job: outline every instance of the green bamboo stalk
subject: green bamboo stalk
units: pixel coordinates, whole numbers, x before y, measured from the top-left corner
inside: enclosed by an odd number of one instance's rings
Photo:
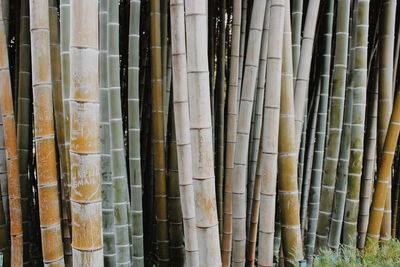
[[[388,0],[383,2],[383,19],[381,33],[381,43],[379,78],[378,119],[378,133],[377,140],[378,164],[380,161],[380,157],[386,135],[386,133],[392,111],[393,99],[393,77],[394,43],[395,26],[396,16],[396,5],[397,1]],[[387,198],[385,206],[385,211],[382,224],[381,235],[381,240],[386,240],[390,239],[391,225],[391,194],[387,194]]]
[[[369,87],[371,88],[369,107],[367,121],[367,127],[365,135],[365,143],[366,141],[363,165],[362,180],[361,184],[360,203],[358,218],[358,237],[357,246],[359,249],[363,249],[365,245],[370,209],[373,184],[375,176],[375,167],[377,135],[377,120],[378,100],[379,72],[375,66],[371,71],[374,71],[375,81],[369,83],[373,85]]]
[[[234,165],[234,159],[236,140],[237,121],[240,95],[239,74],[241,33],[242,0],[234,0],[233,5],[232,37],[231,45],[232,45],[230,57],[231,57],[230,65],[229,84],[227,110],[227,124],[225,161],[224,194],[224,206],[223,210],[224,214],[223,221],[223,235],[221,244],[222,250],[222,263],[224,267],[229,267],[231,262],[232,238],[232,184]]]
[[[19,39],[20,44],[19,46],[18,95],[17,130],[17,138],[18,156],[20,160],[20,166],[21,198],[22,218],[24,237],[24,248],[25,252],[24,259],[24,264],[29,265],[30,263],[29,251],[31,226],[30,203],[32,197],[31,188],[28,176],[30,155],[30,150],[32,147],[30,140],[31,134],[31,79],[30,31],[29,28],[30,23],[29,12],[29,1],[23,1],[21,4],[20,26]]]
[[[330,97],[331,105],[329,119],[328,137],[323,169],[320,205],[318,217],[317,235],[316,242],[316,247],[321,248],[326,246],[327,242],[330,215],[331,215],[334,190],[340,146],[343,121],[344,105],[346,82],[346,78],[348,46],[349,12],[350,14],[350,0],[342,0],[338,2],[338,8],[336,30],[335,53],[333,76],[333,83],[332,92]]]
[[[170,0],[171,24],[171,47],[173,71],[173,94],[174,116],[177,149],[180,195],[184,230],[185,252],[186,257],[185,261],[187,266],[199,267],[199,262],[198,245],[195,208],[193,184],[192,154],[190,132],[190,124],[188,94],[187,72],[186,53],[184,0]]]
[[[247,218],[246,229],[250,230],[250,226],[253,198],[255,196],[259,199],[259,196],[254,194],[254,190],[256,177],[256,171],[257,167],[261,134],[263,114],[263,110],[265,86],[266,71],[268,42],[270,17],[270,0],[267,1],[267,2],[263,26],[259,63],[256,95],[255,97],[256,101],[253,112],[254,119],[254,123],[251,127],[252,134],[251,137],[252,143],[250,143],[249,168],[247,183]],[[253,229],[255,239],[257,236],[257,229]],[[258,222],[258,215],[257,217],[257,224]]]
[[[293,69],[291,32],[290,15],[290,1],[286,0],[283,42],[281,95],[280,100],[279,136],[278,151],[278,189],[280,200],[281,214],[282,244],[285,266],[298,266],[298,262],[303,259],[303,248],[300,227],[300,205],[298,196],[297,177],[297,167],[296,138],[295,127],[293,81]]]
[[[221,260],[216,203],[214,165],[212,126],[210,97],[208,60],[207,53],[207,40],[206,36],[207,32],[207,0],[185,0],[186,22],[187,64],[189,91],[190,123],[192,142],[193,146],[192,151],[194,186],[194,192],[196,204],[196,216],[197,232],[199,244],[199,255],[200,265],[209,266],[221,266]]]
[[[301,136],[304,119],[305,109],[307,100],[309,80],[312,58],[313,47],[317,21],[319,7],[320,5],[320,0],[311,0],[308,4],[301,47],[301,51],[298,65],[297,70],[295,88],[295,105],[296,127],[296,146],[298,152],[301,144]]]
[[[171,262],[171,266],[184,266],[184,248],[183,237],[182,216],[180,196],[179,189],[179,177],[178,170],[177,153],[177,149],[175,129],[175,123],[173,117],[173,113],[174,112],[170,111],[171,117],[168,121],[171,123],[170,127],[168,167],[168,210],[169,234],[171,238],[170,244]]]
[[[129,35],[128,86],[128,133],[129,155],[129,169],[131,196],[131,209],[130,211],[132,223],[132,264],[139,267],[144,266],[143,228],[142,186],[141,164],[140,143],[140,131],[139,108],[139,60],[140,28],[140,0],[130,0],[130,18]]]
[[[296,77],[297,75],[301,49],[301,36],[302,28],[303,6],[303,0],[296,0],[298,1],[293,1],[292,8],[291,16],[292,36],[292,42],[293,64],[293,69],[294,81],[296,81]]]
[[[214,122],[215,132],[215,163],[216,185],[218,219],[219,223],[220,240],[222,240],[223,226],[223,208],[224,164],[224,154],[225,116],[225,64],[226,66],[225,57],[225,28],[226,20],[225,18],[226,0],[221,0],[219,4],[219,36],[218,40],[217,63],[216,75],[215,90],[214,117],[215,123]]]
[[[151,62],[152,110],[153,147],[154,161],[155,191],[156,220],[157,226],[158,263],[162,266],[168,266],[170,261],[169,252],[168,222],[167,207],[167,197],[166,199],[167,190],[165,169],[164,142],[164,126],[163,103],[162,70],[162,65],[160,25],[160,0],[151,0],[150,5],[151,27]]]
[[[301,221],[305,228],[306,220],[308,220],[307,234],[305,240],[305,251],[307,262],[312,263],[314,251],[319,207],[320,189],[324,160],[328,111],[329,99],[328,99],[330,84],[329,85],[332,48],[332,35],[334,16],[333,14],[335,2],[334,0],[330,0],[328,3],[327,9],[324,16],[325,23],[324,28],[322,60],[321,73],[319,78],[321,85],[317,120],[316,137],[314,148],[314,154],[312,166],[310,193],[305,190],[303,191]]]
[[[237,105],[239,109],[240,103],[239,105],[240,100],[242,85],[243,72],[244,66],[245,52],[245,48],[247,43],[246,41],[248,24],[248,17],[247,19],[248,11],[248,7],[249,3],[247,3],[251,0],[242,0],[241,8],[242,7],[241,13],[240,34],[240,40],[239,61],[239,68],[238,85],[239,85],[237,93],[238,93],[237,100],[238,101]]]
[[[237,132],[237,140],[234,159],[234,165],[233,186],[232,190],[233,194],[233,222],[233,248],[232,261],[234,266],[244,266],[245,262],[246,232],[246,182],[249,146],[251,119],[252,114],[259,61],[260,50],[261,46],[263,25],[265,13],[266,0],[255,0],[252,12],[249,33],[249,40],[246,53],[243,81],[240,103]]]
[[[108,12],[107,8],[108,2],[107,0],[101,0],[99,7],[99,35],[100,39],[99,46],[99,76],[100,98],[100,124],[101,158],[102,191],[102,221],[103,225],[104,259],[104,266],[116,266],[115,230],[114,215],[114,193],[113,184],[111,176],[110,134],[109,109],[108,70],[108,41],[107,36]]]
[[[260,202],[260,212],[258,236],[259,240],[259,251],[263,251],[258,256],[258,266],[272,266],[273,260],[274,235],[275,229],[276,190],[278,162],[277,163],[278,154],[279,116],[280,102],[282,59],[283,32],[284,28],[285,0],[272,0],[270,6],[270,20],[269,24],[270,28],[268,40],[267,61],[267,68],[264,103],[263,126],[259,160],[260,167],[256,168],[260,171],[256,174],[261,177]],[[274,125],[274,127],[265,127],[268,125]]]
[[[168,0],[160,2],[160,11],[161,43],[162,79],[163,95],[164,95],[163,99],[164,113],[164,129],[168,129],[169,110],[170,104],[169,106],[170,96],[170,89],[167,82],[167,78],[168,74],[167,73],[168,61],[171,55],[169,52],[168,31],[168,10],[169,6],[168,4]],[[167,130],[164,130],[165,141],[167,137]]]
[[[70,145],[70,82],[70,54],[69,50],[70,42],[70,0],[60,0],[60,31],[61,65],[62,94],[63,98],[64,128],[65,133],[64,135],[66,159],[67,170],[68,172],[63,182],[64,193],[64,197],[62,200],[62,224],[63,230],[64,252],[66,265],[70,266],[72,264],[71,257],[72,259],[71,236],[71,213],[70,190],[71,179],[70,168],[70,159],[69,155]]]
[[[108,86],[109,108],[110,138],[111,168],[111,175],[114,191],[114,214],[115,236],[115,242],[117,266],[123,266],[131,264],[129,225],[129,202],[127,173],[124,148],[121,103],[120,73],[119,36],[119,0],[108,1],[107,45],[108,47],[108,54],[107,58],[108,64]]]

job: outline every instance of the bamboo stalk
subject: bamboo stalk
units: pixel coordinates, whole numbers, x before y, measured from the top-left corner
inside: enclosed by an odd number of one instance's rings
[[[187,266],[191,266],[195,267],[199,266],[198,242],[196,228],[196,220],[193,183],[192,157],[190,133],[190,125],[188,95],[187,70],[186,60],[184,6],[183,0],[170,0],[171,24],[171,44],[172,60],[173,82],[173,97],[175,129],[177,146],[178,169],[179,175],[179,182],[184,232],[186,262]]]
[[[248,33],[247,34],[248,24],[248,9],[249,1],[252,1],[250,0],[242,0],[241,7],[242,7],[241,12],[240,33],[240,37],[239,58],[239,65],[238,84],[239,86],[237,91],[238,95],[237,98],[238,103],[237,104],[239,110],[239,105],[241,93],[242,81],[244,65],[245,53],[245,48],[247,44],[246,40]]]
[[[71,0],[71,29],[81,29],[77,31],[71,31],[70,40],[70,82],[71,88],[70,113],[71,145],[70,149],[71,187],[72,240],[73,266],[103,266],[102,210],[101,192],[100,133],[99,95],[98,66],[98,0]]]
[[[230,266],[231,260],[232,238],[232,185],[233,181],[234,159],[236,142],[237,122],[239,104],[238,99],[240,89],[239,76],[240,52],[241,32],[242,0],[234,0],[233,5],[232,38],[231,45],[232,45],[230,57],[231,57],[230,65],[229,84],[227,110],[227,127],[225,156],[224,199],[224,205],[223,210],[224,214],[223,219],[223,235],[221,244],[222,248],[222,263],[224,267]]]
[[[300,147],[302,129],[303,125],[306,102],[308,91],[309,80],[312,58],[312,53],[313,47],[319,8],[320,0],[312,0],[308,2],[307,13],[305,20],[303,36],[302,40],[301,47],[300,57],[297,69],[298,69],[297,73],[295,74],[296,78],[295,89],[295,102],[296,130],[296,143],[297,151],[299,151]]]
[[[264,20],[266,1],[262,0],[255,0],[253,5],[249,34],[249,41],[246,53],[246,57],[244,69],[243,84],[241,92],[240,106],[237,129],[237,136],[234,160],[234,171],[233,178],[232,199],[234,208],[233,211],[233,243],[232,245],[233,249],[232,258],[233,266],[244,266],[245,262],[246,228],[246,180],[249,145],[249,138],[256,83],[262,37],[263,24]]]
[[[332,92],[330,98],[330,110],[327,146],[325,152],[321,191],[321,196],[319,209],[316,242],[316,247],[321,248],[326,247],[329,227],[329,219],[331,215],[335,181],[336,177],[338,160],[340,148],[342,126],[343,124],[344,103],[346,83],[347,58],[348,44],[348,37],[350,2],[349,0],[342,0],[338,2],[337,12],[335,51]]]
[[[133,245],[132,256],[132,264],[135,266],[144,266],[143,228],[142,185],[140,143],[140,131],[139,108],[139,70],[140,16],[140,7],[141,1],[135,0],[130,0],[130,17],[129,40],[129,59],[128,63],[129,67],[128,74],[128,108],[129,160],[130,188],[131,188],[131,211],[130,209],[132,224],[132,241]]]
[[[207,50],[207,8],[207,1],[203,0],[185,0],[186,21],[187,63],[189,94],[190,122],[192,145],[193,143],[192,151],[194,190],[196,209],[196,220],[199,245],[199,255],[200,265],[209,266],[221,266],[221,259],[218,228],[218,222],[216,205],[214,161],[212,142],[211,107],[210,103],[209,76]]]
[[[378,133],[377,140],[378,162],[380,162],[380,157],[384,144],[386,134],[392,110],[393,100],[393,77],[394,43],[396,12],[396,5],[397,1],[389,0],[383,2],[383,20],[381,32],[381,45],[379,75],[378,114]],[[391,225],[391,194],[387,194],[384,217],[383,218],[381,233],[381,239],[386,240],[390,239]],[[390,184],[388,188],[392,188]]]
[[[3,125],[2,116],[0,116],[0,197],[0,231],[0,252],[3,253],[3,262],[4,266],[10,266],[10,232],[9,234],[10,227],[9,223],[10,223],[9,207],[8,202],[7,181],[6,158],[6,154],[4,140],[4,130]]]
[[[266,90],[264,100],[263,128],[262,135],[259,162],[260,166],[257,175],[261,177],[260,202],[259,237],[259,251],[263,252],[258,255],[258,266],[273,266],[274,229],[276,192],[278,161],[277,163],[278,153],[279,118],[281,81],[283,38],[285,7],[285,0],[272,0],[270,7],[270,29],[268,41],[267,59]],[[267,125],[274,125],[274,127],[264,127]]]
[[[299,261],[303,259],[303,254],[302,241],[300,227],[300,205],[298,196],[297,173],[297,163],[296,142],[294,113],[293,70],[292,49],[290,15],[290,1],[286,0],[283,42],[281,95],[280,100],[279,134],[278,153],[278,189],[280,200],[281,213],[282,243],[282,248],[284,256],[285,266],[297,266]]]
[[[4,19],[2,14],[3,2],[0,0],[0,49],[1,53],[0,62],[0,80],[2,83],[0,95],[1,107],[4,131],[4,139],[6,151],[7,163],[8,189],[9,202],[10,220],[11,250],[11,266],[23,266],[23,238],[21,208],[21,196],[20,187],[19,166],[19,162],[17,150],[17,140],[14,115],[13,110],[13,102],[12,97],[10,76],[7,46],[7,40]]]
[[[295,82],[297,78],[296,77],[298,70],[301,48],[301,36],[302,30],[303,8],[303,0],[296,0],[298,1],[293,1],[292,8],[291,16],[292,36],[292,43],[293,65],[293,72],[294,78],[293,76],[294,82]]]
[[[117,265],[125,265],[131,263],[130,247],[129,242],[130,237],[129,232],[129,199],[127,173],[124,146],[121,104],[120,71],[119,34],[119,1],[113,0],[108,2],[107,42],[108,50],[107,65],[108,63],[108,86],[109,108],[110,138],[111,170],[111,175],[114,192],[114,214],[115,236],[115,244]]]
[[[108,1],[102,0],[99,5],[99,36],[100,40],[99,45],[99,76],[100,98],[100,129],[101,151],[101,164],[102,186],[102,217],[103,231],[104,253],[104,266],[116,266],[115,230],[114,213],[114,194],[113,183],[111,175],[110,133],[109,109],[108,68],[108,34],[107,30],[108,18]]]
[[[34,116],[34,136],[36,156],[36,169],[39,200],[39,210],[42,245],[43,261],[45,265],[64,266],[62,238],[58,194],[56,155],[53,113],[52,84],[52,80],[56,75],[51,64],[49,18],[49,1],[45,0],[30,0],[31,53],[32,61],[32,81]],[[57,64],[56,60],[52,63]]]
[[[32,131],[31,124],[31,63],[30,46],[29,1],[23,1],[21,4],[21,8],[19,40],[20,43],[19,48],[18,81],[18,95],[17,130],[17,142],[20,172],[21,196],[22,220],[24,236],[24,248],[25,252],[29,251],[32,228],[31,227],[31,220],[30,207],[32,195],[31,191],[31,187],[28,175],[30,155],[32,147],[30,140]],[[30,264],[29,253],[24,253],[24,265]]]

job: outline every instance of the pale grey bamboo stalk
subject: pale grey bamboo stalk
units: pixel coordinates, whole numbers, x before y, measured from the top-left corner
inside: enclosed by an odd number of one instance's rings
[[[189,104],[188,95],[187,70],[186,60],[185,31],[184,4],[183,0],[170,0],[171,24],[171,44],[173,80],[173,98],[177,152],[180,190],[185,243],[186,265],[195,267],[199,266],[199,259],[198,242],[196,228],[196,220],[193,183],[192,154],[190,132]]]
[[[270,7],[270,28],[268,41],[267,60],[266,88],[264,100],[263,123],[264,127],[261,141],[260,156],[259,161],[260,167],[257,168],[260,172],[256,174],[261,176],[260,210],[259,227],[259,245],[258,249],[262,252],[258,256],[258,266],[272,266],[273,262],[273,250],[274,244],[276,196],[278,147],[280,104],[280,94],[281,82],[283,38],[285,7],[285,0],[272,0]],[[268,125],[274,125],[274,127],[268,127]]]
[[[308,4],[301,47],[301,50],[297,74],[296,73],[295,96],[295,107],[296,129],[296,142],[297,152],[300,148],[301,136],[304,118],[305,106],[308,93],[309,80],[312,58],[313,47],[319,7],[320,3],[320,0],[310,0]]]
[[[233,223],[232,266],[244,266],[245,262],[246,226],[246,184],[249,144],[249,138],[254,99],[260,52],[265,11],[266,0],[254,0],[249,32],[249,39],[246,54],[242,89],[241,94],[237,132],[236,147],[235,151],[232,195],[233,205]]]
[[[248,4],[249,0],[242,0],[241,20],[240,29],[240,37],[239,68],[238,85],[239,85],[237,93],[238,93],[237,100],[238,101],[237,105],[239,108],[239,104],[241,95],[243,73],[245,56],[245,50],[247,42],[246,41],[247,31],[246,33],[247,28],[247,24],[248,18],[247,19],[248,11]]]

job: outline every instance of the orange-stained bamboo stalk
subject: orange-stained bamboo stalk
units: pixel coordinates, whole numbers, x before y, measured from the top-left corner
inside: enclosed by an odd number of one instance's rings
[[[10,223],[11,245],[11,266],[18,267],[23,265],[23,240],[22,221],[21,202],[19,166],[17,147],[16,128],[14,115],[9,66],[7,46],[7,40],[4,21],[2,11],[3,0],[0,0],[0,85],[0,102],[4,128],[4,137],[7,159],[8,191],[9,199]]]
[[[52,94],[51,69],[50,42],[49,17],[49,11],[48,0],[30,0],[30,11],[31,47],[32,69],[32,82],[34,109],[34,134],[36,153],[36,168],[39,202],[39,210],[42,244],[43,261],[45,265],[58,266],[64,266],[62,239],[61,236],[61,226],[58,193],[56,154],[54,132],[53,107]]]
[[[84,266],[103,267],[102,211],[100,157],[100,129],[98,59],[98,0],[71,0],[71,29],[78,29],[70,32],[70,120],[71,145],[70,150],[71,194],[72,238],[72,246],[73,266]]]

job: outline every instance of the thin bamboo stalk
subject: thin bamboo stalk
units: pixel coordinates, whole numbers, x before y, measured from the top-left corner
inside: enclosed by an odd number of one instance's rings
[[[184,0],[170,0],[171,24],[171,44],[172,60],[173,82],[173,97],[175,129],[177,146],[178,169],[179,175],[179,182],[184,232],[186,263],[187,266],[199,267],[198,242],[196,228],[196,221],[193,182],[192,157],[190,131],[190,122],[189,113],[187,73],[186,57]]]
[[[53,112],[53,105],[52,92],[53,94],[52,80],[56,75],[51,65],[49,15],[49,0],[30,0],[30,11],[31,47],[32,69],[32,79],[34,122],[35,127],[34,131],[34,135],[36,158],[36,170],[39,201],[39,210],[42,245],[43,261],[45,265],[64,266],[63,251],[58,193],[57,170]],[[52,63],[57,64],[56,59]]]
[[[237,104],[239,110],[239,105],[241,93],[242,86],[243,68],[244,70],[245,49],[247,42],[246,42],[248,23],[248,7],[249,3],[248,2],[252,0],[242,0],[241,6],[242,8],[241,12],[240,33],[239,62],[239,66],[238,85],[239,85],[237,93],[238,93],[237,99],[238,103]]]
[[[342,126],[343,124],[344,102],[345,97],[348,44],[349,15],[350,11],[350,0],[342,0],[338,1],[336,30],[335,53],[332,91],[330,98],[330,110],[327,146],[325,149],[325,155],[323,169],[320,204],[319,208],[318,221],[316,240],[316,248],[326,247],[327,243],[330,216],[331,216],[335,182],[338,164],[338,160],[340,148]]]
[[[30,183],[28,175],[29,168],[30,152],[32,148],[30,140],[32,131],[31,124],[31,59],[30,50],[29,1],[21,1],[21,6],[19,41],[20,43],[19,48],[18,81],[18,95],[17,130],[17,142],[20,173],[22,218],[24,237],[24,264],[29,266],[30,262],[29,253],[25,253],[29,250],[31,235],[31,209],[30,204],[32,196]]]
[[[239,104],[238,99],[240,89],[239,76],[240,53],[241,33],[242,0],[234,0],[233,5],[233,11],[231,51],[230,57],[231,57],[230,65],[229,84],[227,110],[227,127],[225,157],[224,198],[223,235],[221,244],[222,248],[222,263],[224,267],[230,266],[231,260],[232,238],[232,185],[233,181],[234,159],[236,142],[237,122]]]
[[[168,126],[169,112],[170,91],[167,82],[167,76],[168,58],[171,56],[169,52],[168,31],[168,10],[169,6],[168,1],[160,1],[160,14],[161,40],[162,74],[162,82],[163,92],[164,98],[163,96],[164,116],[164,129],[167,129]],[[164,130],[165,139],[166,141],[167,134],[167,130]]]
[[[107,43],[108,49],[108,55],[107,59],[108,63],[108,86],[109,108],[110,136],[111,174],[114,192],[114,214],[115,236],[115,242],[117,266],[131,264],[129,225],[129,199],[127,173],[124,146],[124,142],[121,105],[120,70],[119,35],[119,0],[108,1]]]
[[[329,0],[325,16],[325,21],[323,41],[323,51],[321,67],[321,73],[319,78],[321,83],[318,112],[316,134],[316,139],[315,143],[311,177],[311,185],[309,191],[303,190],[301,222],[305,224],[308,219],[308,223],[307,232],[305,240],[305,252],[307,261],[310,265],[312,263],[315,245],[317,222],[318,218],[320,190],[324,160],[326,137],[327,122],[328,118],[329,94],[330,83],[329,85],[332,48],[332,34],[334,18],[333,10],[334,11],[335,0]]]
[[[0,203],[0,248],[0,252],[3,253],[3,262],[4,266],[10,266],[10,234],[9,236],[10,224],[9,226],[10,221],[8,201],[8,197],[6,161],[6,156],[4,140],[4,133],[2,116],[0,116]]]
[[[393,109],[384,145],[381,156],[380,167],[378,170],[378,176],[372,201],[367,234],[366,246],[377,242],[379,239],[386,198],[386,194],[388,194],[389,183],[392,164],[400,130],[400,91],[398,90],[396,94]]]
[[[300,205],[298,195],[297,172],[297,161],[295,128],[293,80],[293,66],[291,41],[290,6],[290,1],[286,0],[283,42],[281,95],[280,100],[279,134],[278,153],[278,189],[280,201],[282,219],[281,223],[282,233],[282,247],[284,258],[285,266],[298,266],[298,262],[303,259],[303,255],[302,240],[300,228]]]
[[[3,264],[4,266],[8,266],[10,265],[9,260],[9,253],[10,253],[8,226],[6,220],[6,216],[5,212],[3,208],[3,201],[1,197],[0,199],[0,253],[2,253],[3,257]]]
[[[140,23],[140,7],[141,1],[137,0],[130,0],[130,18],[129,35],[128,88],[128,126],[129,160],[129,169],[131,196],[131,209],[130,211],[132,223],[132,264],[139,267],[144,266],[143,228],[143,216],[142,193],[142,182],[140,144],[140,131],[139,108],[139,65]]]
[[[258,232],[259,236],[259,251],[263,252],[258,255],[258,266],[273,266],[274,229],[276,192],[278,161],[278,148],[280,97],[282,61],[282,53],[284,24],[285,8],[285,0],[272,0],[270,6],[270,21],[269,23],[270,29],[268,41],[267,60],[266,89],[264,100],[263,127],[259,160],[260,167],[256,168],[260,171],[256,175],[261,177],[260,209],[259,228]],[[274,125],[274,127],[265,127],[268,125]]]
[[[169,144],[168,171],[168,210],[169,234],[171,238],[170,245],[171,262],[171,266],[183,266],[184,262],[184,249],[183,236],[182,217],[181,204],[179,190],[179,178],[177,156],[177,149],[175,129],[175,123],[173,117],[173,111],[169,111],[172,118],[168,119],[170,126],[170,133],[168,138]]]
[[[101,166],[100,129],[98,61],[98,0],[71,0],[71,29],[81,29],[71,31],[70,40],[70,82],[71,88],[70,113],[71,145],[70,149],[71,187],[72,240],[73,266],[103,266],[102,206],[101,195]]]
[[[152,97],[152,124],[154,163],[155,189],[155,202],[156,210],[157,232],[158,258],[160,266],[168,266],[170,261],[169,254],[169,248],[167,204],[167,197],[166,199],[167,190],[165,170],[164,141],[164,126],[163,103],[162,72],[161,66],[162,62],[161,52],[160,17],[160,0],[150,0],[151,31],[151,77]]]
[[[392,112],[393,98],[393,74],[394,52],[394,39],[396,15],[396,7],[397,1],[388,0],[383,2],[383,20],[381,34],[381,43],[379,78],[378,118],[378,133],[377,140],[378,162],[380,162],[380,157],[383,147],[390,118]],[[391,194],[387,194],[385,209],[382,225],[381,234],[381,239],[386,240],[390,239],[391,225]],[[388,188],[392,188],[390,184]]]
[[[265,13],[266,1],[262,0],[255,0],[252,11],[249,34],[249,40],[247,49],[244,69],[243,84],[241,92],[239,115],[237,129],[237,136],[234,160],[233,189],[232,190],[233,194],[232,198],[235,209],[233,209],[233,241],[232,266],[244,266],[245,262],[246,230],[246,183],[249,143],[249,138],[255,90],[257,78],[260,50],[261,46],[263,25]]]
[[[302,38],[300,58],[299,60],[296,77],[295,90],[295,105],[296,127],[296,146],[298,152],[301,144],[301,136],[304,119],[304,115],[308,90],[309,80],[312,58],[313,47],[319,8],[320,0],[310,0],[308,4],[304,27],[303,38]]]
[[[64,189],[64,197],[62,200],[62,219],[65,261],[68,266],[72,264],[71,257],[72,259],[71,236],[71,204],[70,197],[71,191],[70,187],[71,183],[70,162],[70,152],[69,154],[71,140],[70,139],[70,79],[70,24],[70,0],[60,0],[60,37],[61,59],[61,70],[62,90],[63,102],[64,124],[64,138],[66,158],[66,167],[67,173],[62,185]]]
[[[217,61],[215,89],[214,117],[215,123],[214,122],[215,133],[215,163],[216,181],[217,207],[219,224],[220,240],[222,240],[223,226],[223,203],[224,169],[224,138],[225,132],[224,128],[225,122],[225,67],[226,63],[225,54],[225,47],[226,43],[225,33],[226,21],[225,17],[226,7],[226,0],[221,0],[219,4],[219,35],[218,42]]]
[[[292,36],[292,42],[293,64],[293,73],[294,77],[293,78],[295,82],[297,80],[296,75],[297,75],[300,56],[301,48],[301,36],[302,30],[303,8],[303,0],[296,0],[298,1],[293,1],[292,8],[291,16]]]
[[[104,253],[104,266],[116,266],[115,230],[114,213],[114,192],[111,174],[110,136],[109,106],[108,73],[108,35],[107,31],[108,17],[108,0],[101,0],[99,6],[99,36],[100,40],[99,45],[99,72],[100,106],[100,130],[101,152],[101,164],[102,186],[102,217],[103,231]]]
[[[17,148],[16,128],[13,110],[13,105],[9,67],[7,45],[7,40],[4,21],[2,13],[3,6],[3,2],[0,0],[0,55],[0,80],[2,84],[0,95],[0,101],[4,130],[4,140],[5,144],[7,161],[8,191],[9,202],[10,220],[11,250],[11,266],[23,266],[23,240],[21,202],[20,182],[19,171],[19,162]]]
[[[199,255],[200,265],[209,266],[221,266],[221,259],[218,228],[218,222],[216,204],[214,164],[214,159],[212,143],[212,132],[209,81],[209,76],[207,50],[207,7],[207,1],[203,0],[185,0],[186,20],[186,31],[188,84],[190,84],[189,91],[190,123],[192,143],[193,144],[192,151],[194,186],[194,191],[196,207],[196,219],[199,248]]]

